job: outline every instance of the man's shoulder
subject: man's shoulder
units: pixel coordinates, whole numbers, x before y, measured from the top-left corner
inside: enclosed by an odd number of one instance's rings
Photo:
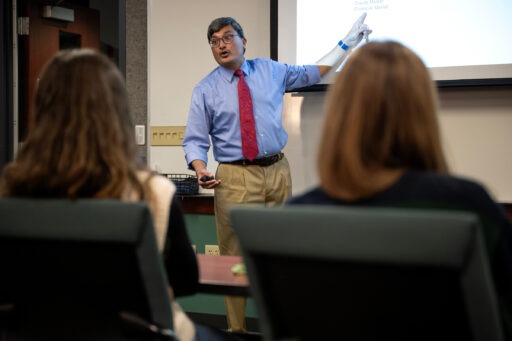
[[[248,70],[249,74],[256,73],[260,75],[264,75],[269,79],[276,79],[277,75],[284,75],[287,69],[286,65],[268,58],[257,58],[251,59],[246,60],[246,66]]]
[[[281,63],[268,58],[256,58],[252,59],[247,59],[246,62],[248,65],[250,69],[252,69],[273,67],[285,66]]]
[[[246,62],[253,65],[258,64],[280,64],[280,63],[271,59],[267,58],[255,58],[253,59],[247,59]]]
[[[199,81],[194,87],[193,91],[202,93],[207,92],[214,90],[217,86],[220,80],[219,67],[217,67],[214,69],[208,74]]]
[[[220,73],[219,71],[220,67],[218,66],[217,66],[199,81],[196,85],[196,87],[198,87],[209,84],[214,83],[218,80],[218,77],[220,77]]]

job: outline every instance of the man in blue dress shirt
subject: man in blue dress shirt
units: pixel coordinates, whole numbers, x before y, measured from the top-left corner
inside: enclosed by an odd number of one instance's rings
[[[208,189],[215,188],[215,210],[218,242],[221,255],[241,255],[241,250],[229,222],[228,210],[232,205],[246,203],[264,203],[270,205],[283,203],[291,194],[291,175],[288,161],[282,152],[288,137],[282,123],[283,96],[286,91],[316,84],[331,68],[339,66],[351,48],[356,46],[372,32],[364,22],[366,12],[353,25],[349,33],[326,55],[313,65],[289,65],[262,58],[247,60],[244,56],[247,41],[242,28],[237,21],[229,17],[218,18],[212,21],[208,28],[207,36],[213,56],[219,65],[209,74],[197,84],[193,91],[185,136],[183,142],[186,161],[190,169],[195,170],[200,186]],[[239,68],[242,72],[249,88],[252,100],[256,132],[258,154],[254,160],[248,160],[243,156],[240,127],[238,91],[237,86],[240,79],[234,74]],[[228,327],[231,331],[245,332],[245,299],[232,297],[226,299]],[[219,164],[215,176],[207,169],[207,154],[210,147],[210,138],[214,157]]]

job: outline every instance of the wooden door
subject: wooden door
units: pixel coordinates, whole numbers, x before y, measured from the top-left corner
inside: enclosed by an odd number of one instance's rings
[[[39,75],[46,62],[59,50],[74,47],[87,47],[100,50],[100,30],[99,11],[83,6],[77,1],[17,0],[19,16],[29,17],[29,34],[19,36],[20,97],[19,124],[20,129],[19,136],[22,142],[29,128],[31,104]],[[69,22],[42,17],[43,7],[53,2],[59,6],[74,10],[74,22]]]

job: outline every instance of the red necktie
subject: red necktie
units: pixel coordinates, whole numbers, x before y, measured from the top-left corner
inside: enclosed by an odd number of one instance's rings
[[[251,161],[255,159],[258,154],[258,148],[256,135],[252,101],[249,88],[244,78],[243,72],[240,69],[235,71],[235,75],[239,76],[238,89],[240,120],[242,146],[242,150],[244,157]]]

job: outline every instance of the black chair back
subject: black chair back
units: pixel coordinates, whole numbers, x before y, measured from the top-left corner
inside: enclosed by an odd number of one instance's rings
[[[134,336],[152,339],[157,336],[172,335],[172,318],[167,281],[160,253],[157,248],[151,214],[147,206],[142,203],[130,203],[113,200],[42,200],[3,198],[0,202],[0,308],[2,318],[1,325],[4,335],[11,335],[8,339],[35,340],[121,340]],[[152,327],[157,333],[149,332]]]
[[[477,217],[471,214],[448,212],[370,208],[350,208],[300,205],[276,208],[252,207],[235,207],[231,212],[233,227],[241,243],[263,334],[269,340],[289,339],[294,340],[502,340],[502,334],[496,300]]]

